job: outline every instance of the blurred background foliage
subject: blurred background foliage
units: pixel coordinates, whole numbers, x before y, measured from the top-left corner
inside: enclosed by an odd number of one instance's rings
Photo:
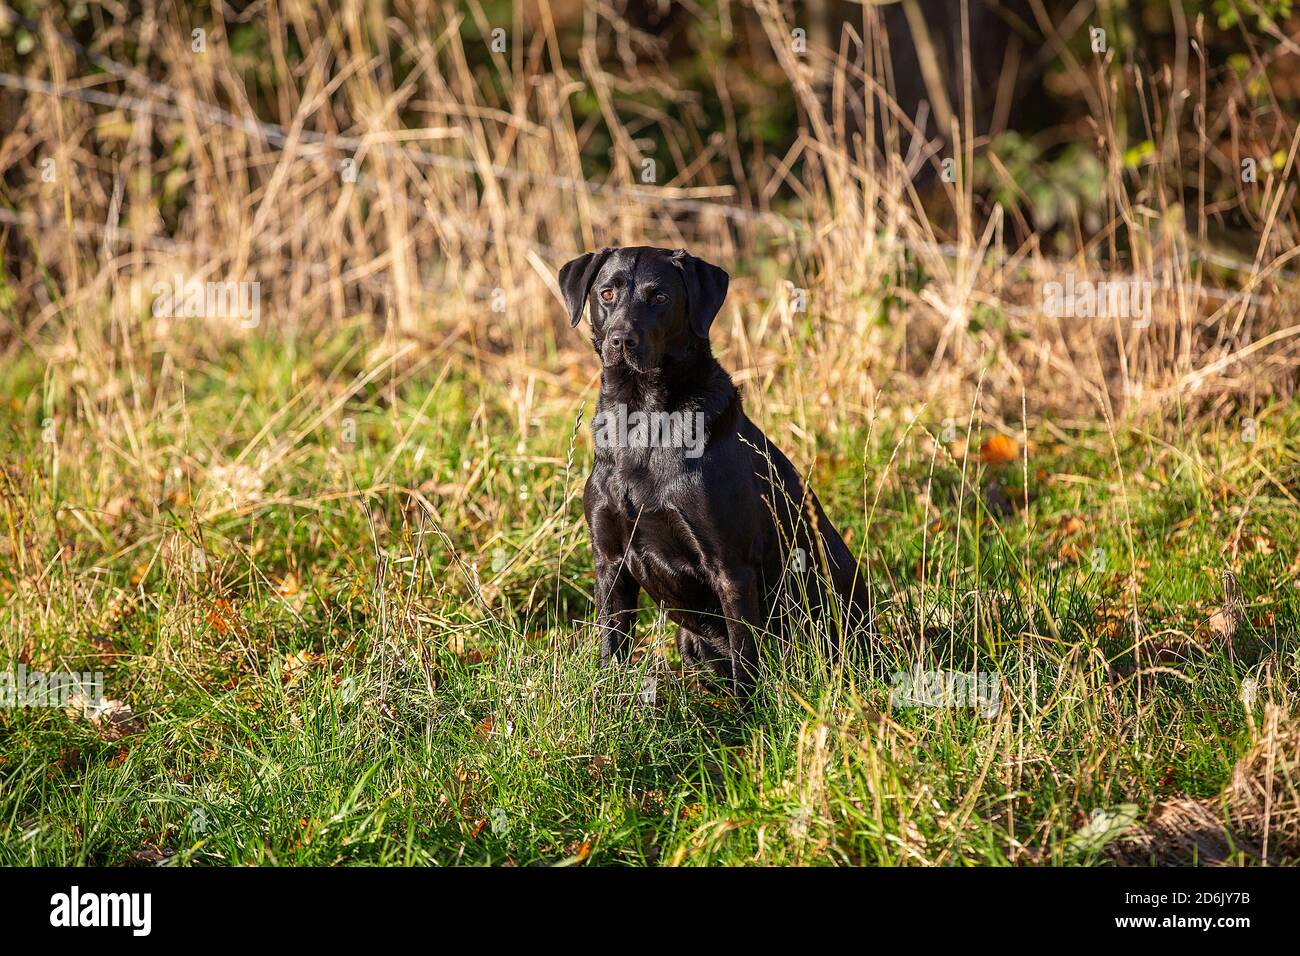
[[[977,201],[1017,210],[1021,233],[1053,234],[1058,248],[1071,248],[1110,219],[1104,207],[1105,137],[1116,134],[1137,202],[1142,202],[1143,167],[1162,162],[1162,186],[1205,206],[1215,238],[1247,250],[1263,216],[1260,193],[1241,189],[1245,159],[1262,175],[1284,164],[1300,102],[1300,19],[1285,0],[885,0],[873,4],[881,12],[892,94],[902,115],[921,121],[932,147],[914,174],[919,190],[935,190],[954,143],[935,121],[909,4],[924,23],[954,110],[974,120],[972,179]],[[655,161],[655,185],[726,183],[744,206],[787,211],[799,204],[798,189],[766,185],[807,126],[805,112],[761,22],[770,0],[491,0],[439,5],[420,0],[345,3],[363,8],[397,86],[416,68],[417,47],[382,41],[393,23],[428,23],[432,10],[457,26],[470,72],[484,100],[509,104],[517,76],[551,44],[568,65],[593,57],[612,82],[612,100],[605,104],[575,70],[569,101],[581,143],[581,169],[593,182],[618,179],[619,134]],[[30,21],[44,17],[91,49],[105,32],[105,19],[168,18],[199,28],[219,19],[246,89],[212,91],[223,107],[236,108],[241,97],[259,117],[283,121],[285,80],[305,86],[307,44],[297,42],[291,28],[274,50],[264,0],[97,4],[17,0],[10,6]],[[811,49],[848,57],[867,75],[864,6],[859,1],[772,2]],[[829,109],[844,109],[848,139],[904,153],[910,141],[888,143],[866,115],[863,83],[831,90],[831,73],[810,56],[809,80]],[[21,74],[42,51],[32,31],[11,19],[1,27],[0,69]],[[113,54],[133,59],[129,29],[113,43]],[[409,127],[423,124],[417,102],[399,111]],[[808,156],[801,153],[789,162],[796,180]],[[504,52],[493,51],[493,30],[504,30]],[[1105,30],[1104,53],[1095,49],[1094,27]],[[602,111],[613,110],[622,126],[617,132]],[[1097,123],[1099,110],[1116,120],[1106,128]],[[971,77],[971,103],[964,94],[967,66]],[[958,52],[969,35],[970,62]]]
[[[463,179],[476,209],[488,209],[493,191],[482,162],[536,178],[541,168],[623,189],[644,185],[806,223],[826,214],[827,192],[809,184],[837,165],[912,204],[941,243],[1005,221],[1007,245],[1118,263],[1139,257],[1130,231],[1113,228],[1131,210],[1155,226],[1138,245],[1180,232],[1190,236],[1200,263],[1249,263],[1262,233],[1284,246],[1298,233],[1294,183],[1254,190],[1251,183],[1287,169],[1300,109],[1300,21],[1288,0],[894,0],[867,4],[846,0],[602,0],[485,0],[439,4],[426,0],[348,0],[334,8],[307,0],[138,0],[109,4],[14,0],[0,20],[0,71],[91,88],[123,88],[87,51],[102,53],[164,87],[180,82],[200,103],[287,128],[319,77],[335,77],[325,108],[311,111],[306,126],[322,136],[446,129],[449,137],[420,140],[420,147],[478,167]],[[130,173],[148,179],[126,195],[132,209],[147,195],[157,214],[143,229],[174,234],[196,207],[191,177],[205,166],[189,127],[178,122],[151,144],[160,163]],[[114,163],[134,145],[130,118],[114,110],[87,130],[106,197]],[[722,234],[726,223],[705,210],[678,208],[664,243]],[[221,70],[186,75],[184,40],[198,29],[224,45]],[[532,238],[560,249],[595,241],[588,210],[579,237],[552,216],[542,216]],[[17,209],[35,171],[31,163],[8,163],[3,172],[6,205]],[[0,90],[0,125],[13,128],[32,98],[13,87]],[[751,239],[745,259],[762,260],[763,250]],[[408,168],[409,188],[419,193],[421,172]],[[57,38],[71,38],[83,48],[73,54]],[[360,196],[363,216],[374,200]]]

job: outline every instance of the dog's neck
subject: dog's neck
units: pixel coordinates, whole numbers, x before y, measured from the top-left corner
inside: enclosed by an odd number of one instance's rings
[[[683,355],[667,356],[654,368],[638,372],[625,365],[602,370],[598,411],[619,404],[625,405],[629,411],[658,412],[698,411],[704,413],[706,426],[710,427],[735,404],[739,405],[739,393],[729,376],[704,343],[697,349]]]
[[[744,417],[738,389],[704,342],[690,355],[677,355],[643,372],[635,372],[626,365],[601,371],[601,392],[595,404],[598,421],[609,415],[619,416],[619,408],[629,416],[636,412],[652,415],[662,412],[698,416],[703,429],[703,447],[736,427]],[[660,469],[667,462],[685,463],[684,453],[679,449],[664,457],[663,450],[617,446],[597,448],[597,458],[644,468],[651,459],[658,459]]]

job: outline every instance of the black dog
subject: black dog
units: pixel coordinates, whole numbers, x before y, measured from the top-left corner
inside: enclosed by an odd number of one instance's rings
[[[603,367],[594,430],[597,437],[594,469],[585,486],[584,507],[596,558],[597,623],[602,633],[602,663],[607,663],[629,648],[639,592],[642,587],[678,626],[677,645],[687,666],[706,665],[746,695],[757,680],[759,657],[755,634],[790,635],[802,608],[811,613],[810,622],[839,626],[844,634],[868,625],[866,588],[850,551],[785,455],[744,415],[739,392],[713,356],[707,339],[730,279],[724,270],[680,251],[643,247],[608,249],[580,256],[560,269],[559,283],[574,326],[590,301],[592,341]],[[833,654],[840,648],[835,626],[821,626]]]

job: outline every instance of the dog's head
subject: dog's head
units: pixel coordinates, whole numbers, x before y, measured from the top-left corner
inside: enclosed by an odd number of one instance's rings
[[[639,374],[659,367],[666,358],[694,353],[707,341],[708,331],[725,298],[729,280],[728,273],[683,251],[646,247],[609,248],[583,255],[567,263],[559,272],[559,283],[570,315],[571,325],[576,326],[588,301],[591,306],[592,341],[605,369],[626,367]]]

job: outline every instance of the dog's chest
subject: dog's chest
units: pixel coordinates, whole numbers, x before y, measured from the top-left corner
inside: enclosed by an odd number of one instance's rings
[[[593,532],[602,551],[618,550],[623,553],[645,553],[645,560],[654,565],[674,566],[684,571],[696,568],[701,547],[698,537],[702,529],[694,527],[681,508],[683,498],[698,492],[697,483],[678,472],[665,475],[607,473],[599,483],[599,502],[593,513]]]
[[[599,467],[597,478],[607,503],[629,516],[652,514],[660,512],[670,514],[677,510],[683,501],[699,496],[701,485],[697,467],[683,461],[680,455],[669,450],[652,449],[622,449],[612,462]]]
[[[624,552],[626,562],[633,575],[653,601],[663,606],[681,608],[712,606],[716,603],[710,570],[705,561],[706,546],[702,544],[687,517],[673,509],[640,512],[627,527],[627,541]]]

